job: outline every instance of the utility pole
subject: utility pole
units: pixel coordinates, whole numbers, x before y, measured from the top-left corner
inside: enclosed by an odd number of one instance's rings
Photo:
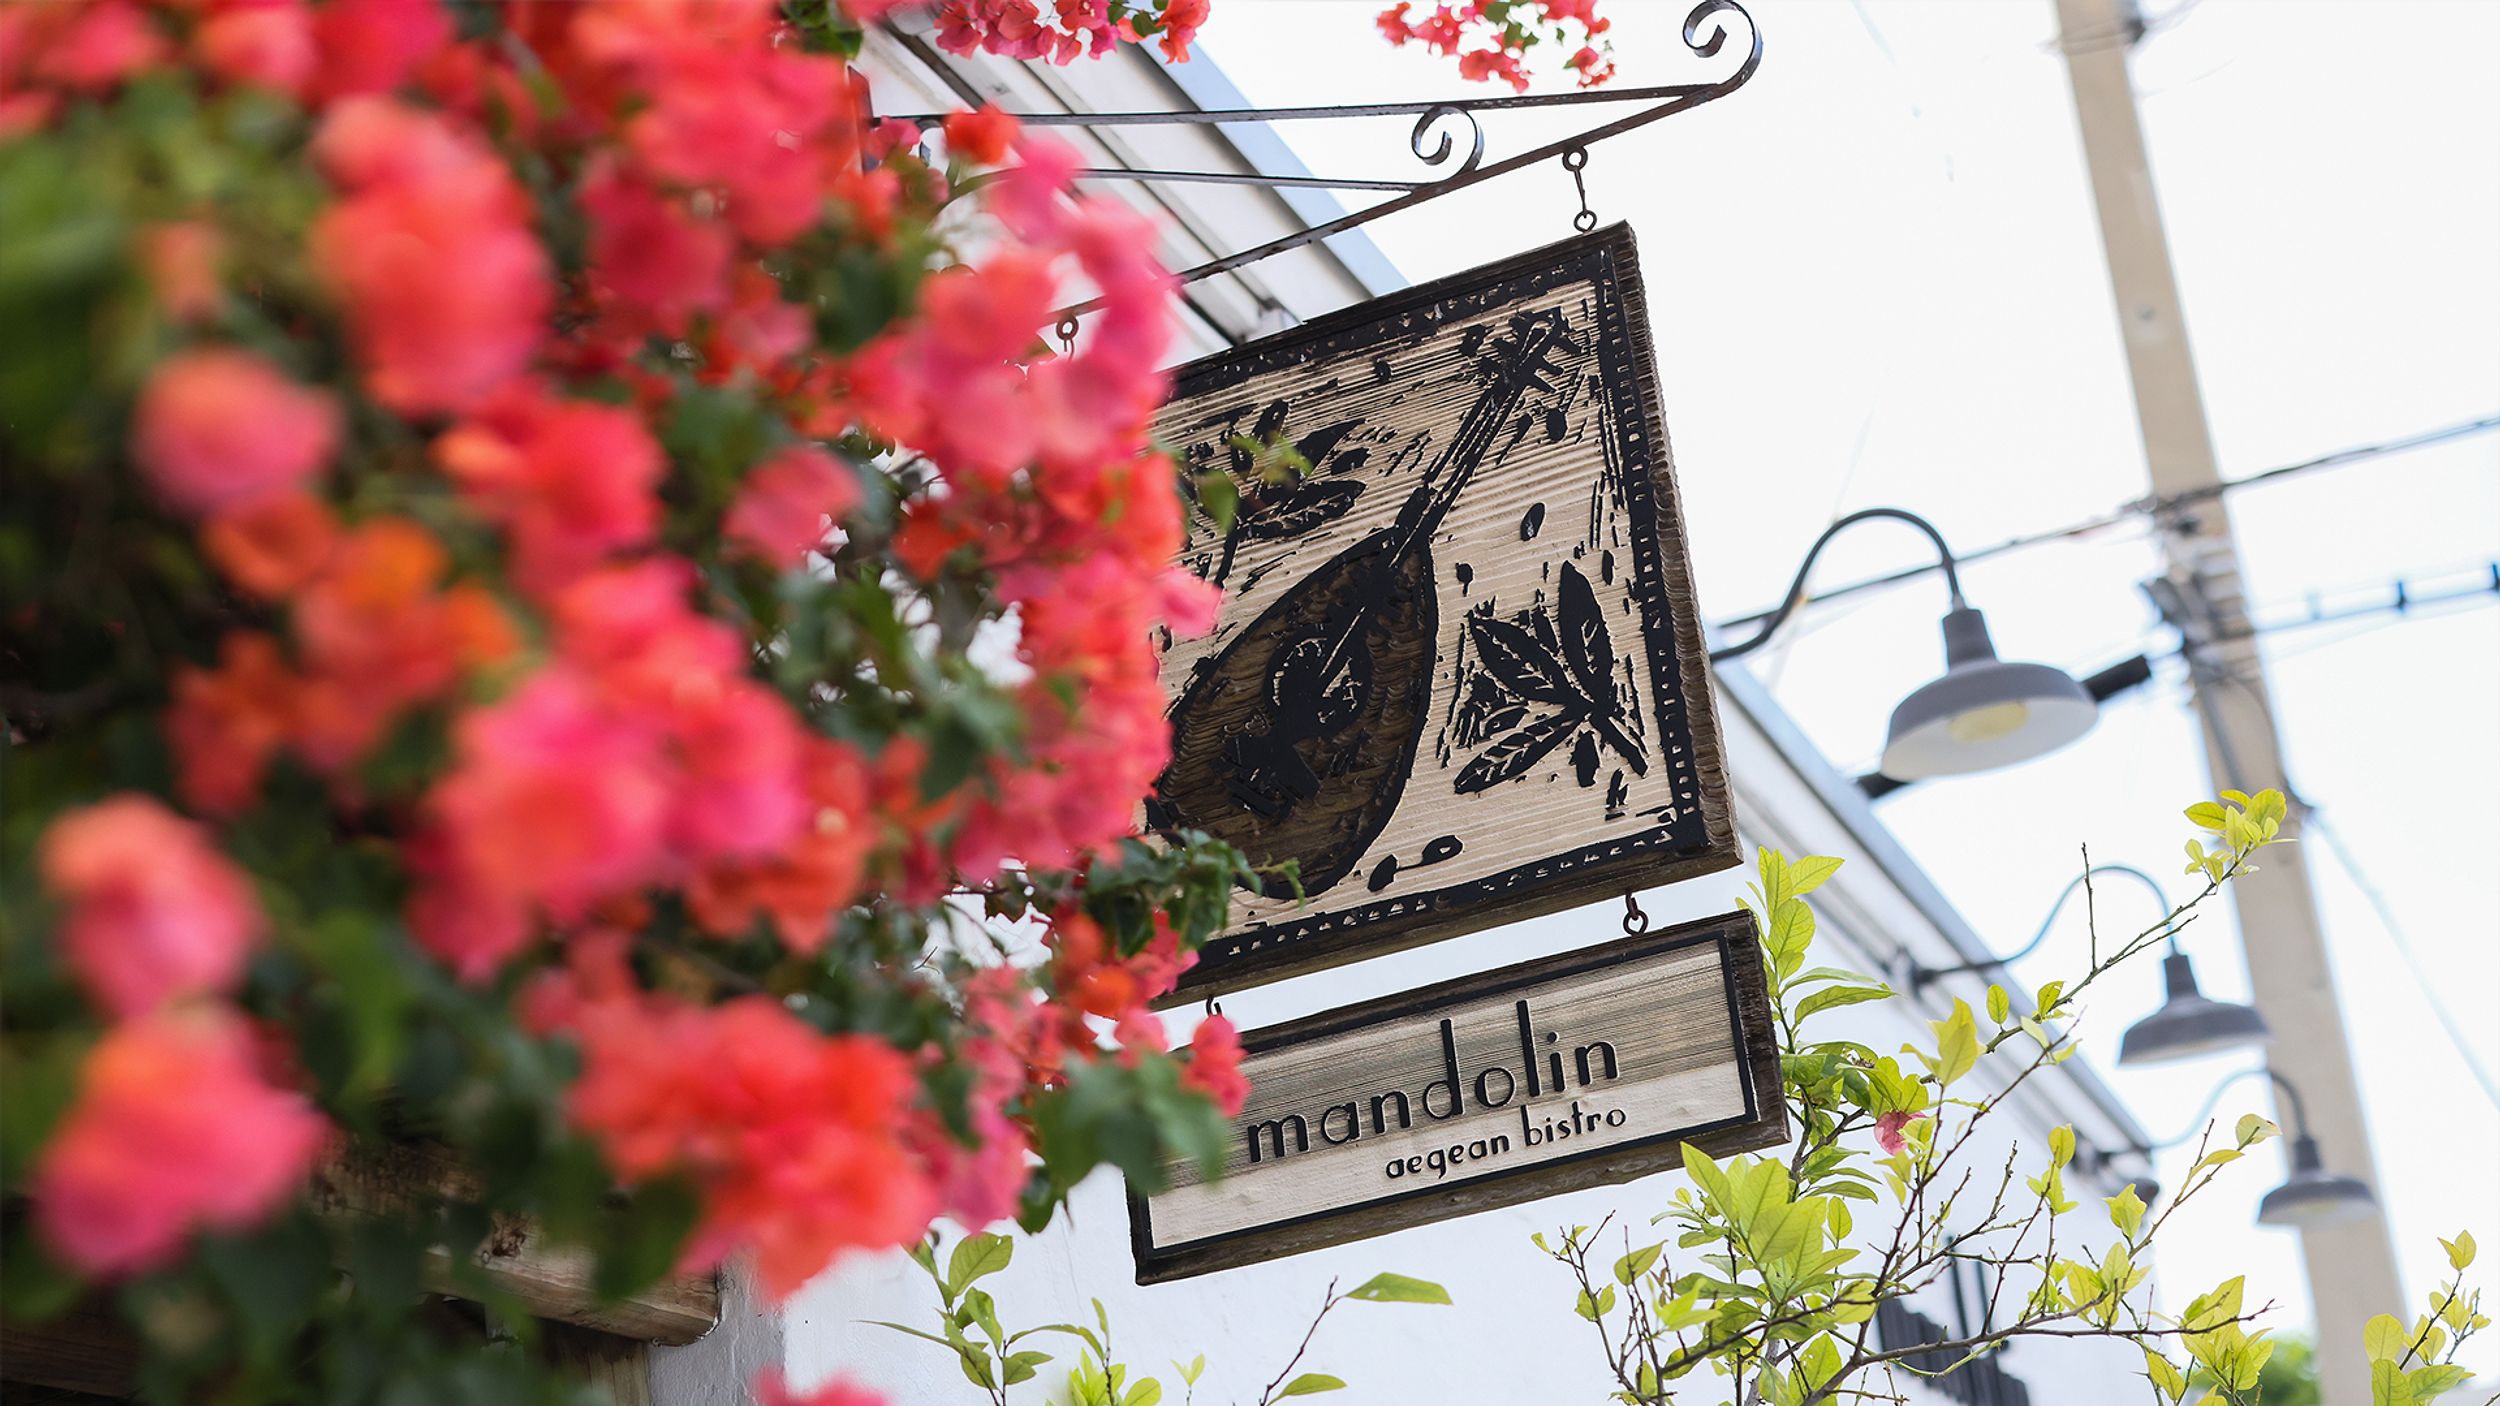
[[[2167,498],[2220,483],[2149,166],[2127,58],[2143,27],[2131,0],[2056,0],[2063,52],[2071,80],[2155,498]],[[2327,1167],[2379,1186],[2309,873],[2298,846],[2267,850],[2260,869],[2230,886],[2256,1003],[2276,1035],[2267,1061],[2301,1092]],[[2164,514],[2159,524],[2168,575],[2155,594],[2180,605],[2210,772],[2218,788],[2288,788],[2259,649],[2248,633],[2237,551],[2225,503],[2219,496]],[[2316,1360],[2327,1406],[2366,1406],[2370,1373],[2361,1345],[2361,1326],[2377,1312],[2407,1315],[2384,1218],[2374,1216],[2359,1223],[2300,1232],[2317,1322]]]

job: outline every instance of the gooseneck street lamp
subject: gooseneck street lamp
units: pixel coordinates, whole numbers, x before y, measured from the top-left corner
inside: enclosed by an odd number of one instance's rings
[[[1711,652],[1712,663],[1738,658],[1764,646],[1804,599],[1807,577],[1823,548],[1842,530],[1869,519],[1888,518],[1908,523],[1926,535],[1938,550],[1951,604],[1942,622],[1947,664],[1945,674],[1908,695],[1893,711],[1880,769],[1884,775],[1906,781],[1989,770],[2047,754],[2081,737],[2096,721],[2097,704],[2081,683],[2062,670],[2043,664],[2000,661],[1981,613],[1964,601],[1955,558],[1936,527],[1920,516],[1895,508],[1871,508],[1848,514],[1835,522],[1814,541],[1781,603],[1750,639]]]
[[[2379,1207],[2372,1189],[2359,1178],[2326,1170],[2317,1140],[2311,1133],[2305,1102],[2296,1086],[2272,1069],[2263,1066],[2239,1071],[2220,1080],[2186,1131],[2177,1136],[2131,1149],[2141,1155],[2178,1146],[2198,1135],[2223,1094],[2240,1081],[2260,1075],[2270,1080],[2289,1104],[2294,1127],[2288,1153],[2290,1166],[2286,1181],[2262,1197],[2256,1218],[2259,1224],[2308,1230],[2357,1222],[2377,1214]]]
[[[2179,949],[2176,928],[2164,934],[2171,948],[2163,967],[2168,997],[2160,1008],[2125,1032],[2118,1057],[2120,1065],[2137,1066],[2179,1060],[2224,1050],[2265,1044],[2271,1031],[2254,1007],[2209,999],[2198,990],[2191,963]],[[2003,967],[2037,950],[2048,937],[2067,902],[2095,875],[2118,875],[2138,882],[2155,898],[2158,912],[2168,916],[2174,909],[2159,881],[2143,870],[2123,864],[2103,864],[2091,866],[2066,884],[2030,942],[2003,956],[1943,968],[1911,967],[1908,978],[1914,992],[1943,976]]]

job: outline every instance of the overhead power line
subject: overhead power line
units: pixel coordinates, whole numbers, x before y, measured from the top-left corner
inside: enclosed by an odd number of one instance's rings
[[[2138,499],[2104,515],[2062,527],[2018,536],[1955,556],[1964,565],[2037,545],[2089,535],[2141,517],[2163,518],[2238,490],[2328,468],[2337,467],[2500,429],[2500,414],[2494,414],[2398,439],[2350,448],[2183,493]],[[1939,569],[1937,563],[1923,563],[1805,595],[1792,609],[1840,599],[1927,576]],[[1737,629],[1768,619],[1783,607],[1777,606],[1718,623],[1719,630]]]

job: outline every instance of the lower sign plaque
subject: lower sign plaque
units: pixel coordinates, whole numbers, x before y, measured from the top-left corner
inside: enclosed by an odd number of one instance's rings
[[[1181,1278],[1680,1167],[1684,1141],[1718,1155],[1783,1143],[1788,1134],[1759,947],[1750,915],[1739,912],[1554,956],[1245,1034],[1245,1069],[1254,1091],[1230,1126],[1220,1181],[1184,1161],[1166,1166],[1168,1189],[1128,1200],[1140,1284]]]

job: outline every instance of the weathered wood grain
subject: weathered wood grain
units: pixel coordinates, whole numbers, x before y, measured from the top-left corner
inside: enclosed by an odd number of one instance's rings
[[[496,1286],[518,1298],[535,1316],[632,1339],[674,1345],[689,1343],[710,1330],[719,1315],[720,1295],[716,1275],[673,1275],[623,1300],[606,1301],[593,1291],[594,1256],[579,1248],[551,1243],[540,1229],[527,1221],[500,1218],[476,1256],[476,1264]],[[383,1212],[403,1207],[422,1197],[445,1192],[460,1194],[475,1178],[443,1149],[423,1145],[395,1144],[382,1149],[360,1145],[328,1161],[316,1173],[309,1191],[314,1206],[344,1214]],[[455,1293],[450,1255],[439,1248],[429,1255],[428,1287]]]
[[[1302,892],[1280,875],[1236,901],[1236,927],[1211,943],[1168,1001],[1175,1004],[1522,919],[1736,864],[1738,855],[1707,658],[1696,614],[1633,239],[1621,226],[1357,307],[1183,368],[1157,428],[1201,474],[1232,474],[1245,496],[1229,532],[1200,517],[1183,563],[1226,590],[1215,631],[1167,654],[1175,753],[1148,814],[1158,827],[1207,829],[1264,863],[1297,862]],[[1244,444],[1291,447],[1312,463],[1306,476],[1272,482]]]
[[[1165,1190],[1129,1199],[1140,1283],[1160,1282],[1679,1167],[1684,1140],[1717,1154],[1779,1144],[1787,1135],[1767,993],[1751,919],[1740,912],[1503,969],[1245,1035],[1251,1102],[1231,1124],[1221,1179],[1208,1181],[1193,1164],[1170,1165]],[[1539,1067],[1531,1092],[1528,1050]],[[1448,1096],[1454,1062],[1459,1096]]]

